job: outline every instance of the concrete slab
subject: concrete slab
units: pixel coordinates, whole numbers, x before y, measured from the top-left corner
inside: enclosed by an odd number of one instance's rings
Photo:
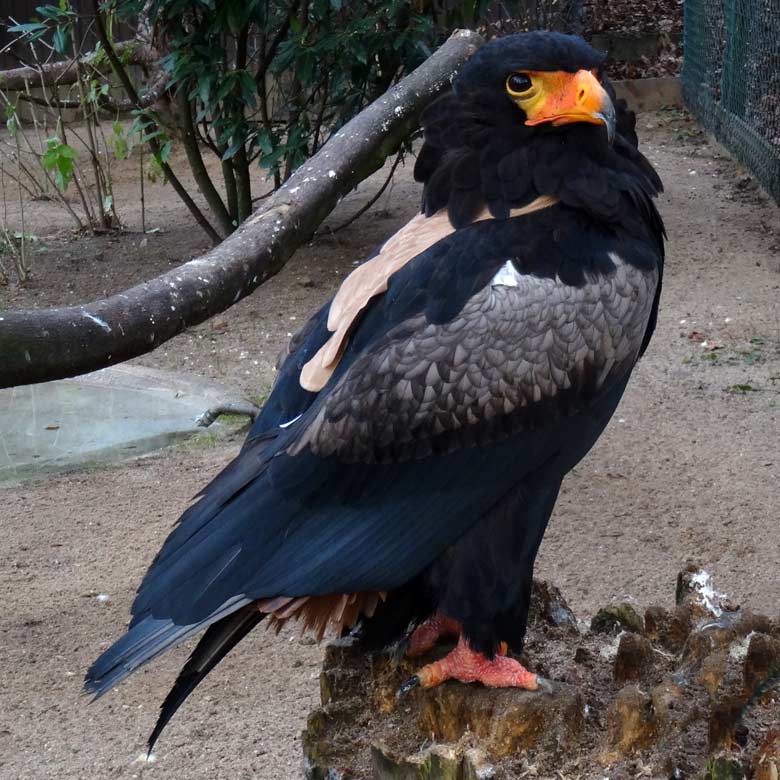
[[[17,482],[77,466],[108,463],[143,455],[202,430],[196,423],[196,418],[208,408],[220,403],[241,401],[237,394],[219,385],[192,377],[136,366],[120,365],[72,379],[0,390],[0,485]]]

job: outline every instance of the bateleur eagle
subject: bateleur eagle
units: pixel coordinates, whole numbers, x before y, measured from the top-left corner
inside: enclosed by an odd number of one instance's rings
[[[239,454],[199,495],[165,542],[139,587],[127,633],[98,658],[87,674],[86,689],[100,696],[141,665],[202,630],[207,629],[165,700],[149,750],[168,720],[204,676],[263,618],[278,623],[296,616],[321,635],[328,624],[353,633],[371,649],[409,637],[411,654],[423,652],[444,632],[461,635],[452,654],[421,669],[408,685],[432,686],[450,677],[498,686],[536,687],[540,680],[505,652],[521,650],[527,623],[534,561],[564,476],[588,452],[608,423],[655,326],[664,256],[664,227],[653,201],[663,186],[636,144],[634,120],[603,75],[604,56],[577,37],[539,32],[503,37],[484,46],[463,67],[451,91],[434,101],[423,113],[424,140],[414,172],[423,185],[422,211],[349,276],[336,294],[293,339],[273,390]]]

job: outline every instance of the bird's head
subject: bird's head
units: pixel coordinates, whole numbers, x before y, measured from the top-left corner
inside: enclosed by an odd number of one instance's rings
[[[421,115],[424,137],[415,166],[415,179],[424,183],[422,209],[428,217],[446,206],[451,223],[458,228],[472,222],[486,207],[495,218],[508,218],[513,210],[530,204],[542,195],[610,224],[636,219],[655,236],[662,236],[662,223],[651,201],[662,189],[661,181],[649,161],[639,152],[635,130],[635,117],[623,100],[616,99],[613,89],[603,72],[606,56],[578,37],[551,32],[533,32],[506,36],[487,43],[470,58],[454,81],[453,88],[432,102]]]
[[[509,122],[527,127],[551,126],[556,127],[576,123],[602,125],[606,128],[607,140],[612,143],[615,133],[615,109],[609,95],[601,83],[599,73],[607,56],[592,47],[579,37],[551,32],[533,32],[508,36],[494,40],[478,50],[462,69],[454,84],[455,94],[480,106],[485,116],[490,116],[497,122]]]

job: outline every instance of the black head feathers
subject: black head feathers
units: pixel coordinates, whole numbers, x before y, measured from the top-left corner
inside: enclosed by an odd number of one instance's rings
[[[529,204],[540,196],[551,196],[604,224],[636,224],[636,231],[649,234],[660,243],[663,226],[651,200],[663,187],[653,168],[637,149],[634,114],[617,97],[602,70],[606,56],[578,37],[549,32],[536,32],[508,36],[488,43],[473,55],[454,82],[453,90],[436,99],[423,113],[424,142],[415,165],[415,178],[424,183],[422,207],[428,216],[446,207],[456,228],[470,223],[486,206],[495,218],[508,218],[511,209]],[[614,109],[617,133],[611,145],[604,127],[579,121],[563,125],[557,122],[527,123],[528,116],[508,92],[507,76],[522,70],[552,74],[550,98],[556,100],[555,85],[568,79],[555,74],[572,74],[575,80],[583,70]]]
[[[515,71],[562,71],[574,73],[580,70],[600,69],[604,65],[607,55],[591,46],[580,37],[554,32],[539,31],[506,36],[493,40],[479,49],[462,68],[454,83],[454,92],[459,95],[478,91],[482,93],[498,89],[502,92],[507,75]]]

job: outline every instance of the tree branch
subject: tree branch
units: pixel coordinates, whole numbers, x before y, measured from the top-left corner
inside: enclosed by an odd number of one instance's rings
[[[339,130],[312,159],[300,167],[280,189],[232,235],[213,250],[157,278],[110,297],[87,304],[43,310],[7,311],[0,314],[0,388],[76,375],[127,360],[148,352],[184,330],[228,308],[278,272],[299,246],[306,242],[340,199],[366,177],[379,168],[417,125],[421,110],[450,83],[451,76],[483,40],[471,31],[458,31],[422,65]]]
[[[76,58],[64,61],[59,61],[43,64],[39,67],[31,66],[26,66],[5,70],[0,70],[0,88],[9,91],[25,91],[25,82],[36,83],[42,83],[48,86],[69,85],[75,83],[77,79]],[[128,62],[134,64],[152,64],[157,57],[147,46],[136,40],[119,42],[115,45],[116,55],[129,58]],[[95,52],[90,52],[78,58],[82,64],[94,67]]]
[[[181,139],[195,180],[222,232],[223,237],[229,235],[233,229],[232,218],[211,179],[201,154],[192,114],[192,108],[183,85],[176,94],[177,115],[180,127]]]
[[[403,158],[404,154],[403,148],[397,155],[384,182],[376,193],[359,209],[349,218],[337,226],[331,229],[326,229],[329,235],[335,233],[349,226],[371,208],[380,198],[392,180],[396,169]]]

